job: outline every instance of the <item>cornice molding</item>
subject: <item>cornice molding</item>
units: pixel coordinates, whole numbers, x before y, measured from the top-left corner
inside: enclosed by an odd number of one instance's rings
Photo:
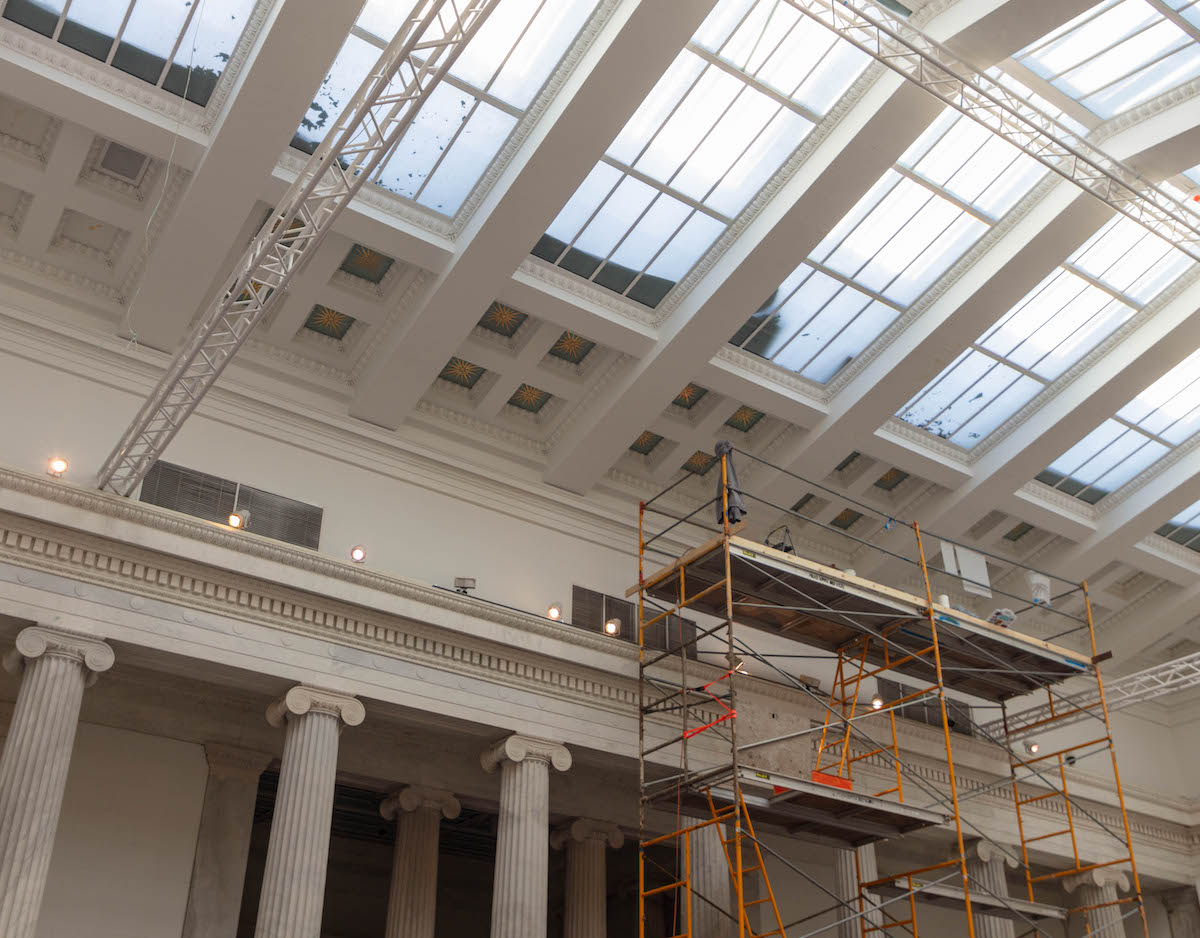
[[[660,321],[655,310],[632,301],[615,292],[599,287],[579,276],[568,272],[540,258],[529,254],[518,267],[518,272],[544,284],[552,290],[558,290],[568,294],[583,303],[595,306],[640,325],[657,326]]]
[[[774,387],[790,395],[802,398],[818,409],[825,409],[832,397],[827,388],[767,359],[738,347],[726,343],[713,356],[712,361],[724,362],[738,371],[755,379],[761,384]]]
[[[1098,144],[1159,114],[1181,104],[1192,102],[1200,93],[1200,78],[1194,78],[1144,103],[1119,114],[1095,128],[1088,136],[1088,141],[1093,144]]]

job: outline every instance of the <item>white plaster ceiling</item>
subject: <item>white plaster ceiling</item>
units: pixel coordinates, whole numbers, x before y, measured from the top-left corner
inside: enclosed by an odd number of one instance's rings
[[[443,142],[431,109],[429,147],[484,147],[462,164],[457,211],[440,211],[394,167],[385,184],[365,188],[241,354],[242,368],[317,389],[350,422],[438,428],[571,490],[642,494],[679,479],[684,462],[722,438],[825,487],[801,513],[829,525],[856,499],[1000,554],[1094,578],[1094,598],[1107,617],[1149,617],[1142,644],[1179,642],[1200,596],[1200,555],[1154,532],[1200,501],[1200,443],[1189,435],[1093,504],[1034,478],[1138,397],[1200,347],[1195,266],[1182,261],[1146,290],[1132,283],[1160,260],[1148,259],[1123,279],[1110,258],[1088,261],[1087,248],[1112,225],[1110,211],[1066,183],[997,150],[918,89],[824,42],[842,77],[832,84],[814,64],[794,95],[760,50],[720,45],[748,23],[793,58],[800,33],[771,0],[580,1],[555,8],[574,40],[566,42],[539,1],[505,0],[491,44],[454,78],[455,106],[500,114],[469,141],[450,124]],[[325,76],[354,49],[369,59],[387,26],[374,2],[358,20],[351,5],[260,0],[240,38],[205,108],[6,18],[0,29],[0,276],[71,301],[63,322],[170,352],[305,158],[288,144],[311,103],[336,99]],[[1052,47],[1105,13],[1087,0],[1050,4],[1029,0],[922,3],[911,21],[984,67],[998,67],[1076,130],[1188,199],[1197,191],[1200,80],[1189,71],[1200,56],[1195,7],[1138,0],[1140,16],[1169,24],[1173,73],[1149,75],[1124,99],[1075,86]],[[653,308],[531,251],[547,230],[574,237],[563,218],[598,169],[642,187],[631,205],[667,204],[711,221],[712,245],[670,271],[677,284]],[[710,94],[789,114],[784,143],[751,154],[779,169],[737,199],[654,167],[621,140],[667,138],[670,113],[654,104],[681,69],[715,76]],[[972,440],[918,428],[905,411],[971,348],[1026,381],[1014,405]],[[871,310],[813,348],[842,356],[827,367],[811,354],[763,356],[728,343],[768,298],[799,295],[815,269],[827,292]],[[996,322],[1062,269],[1125,313],[1048,339],[1060,366],[1042,370],[988,338]],[[743,481],[781,509],[794,505],[814,486],[764,466],[745,466]],[[479,324],[494,301],[528,316],[510,338]],[[705,156],[700,142],[687,158],[696,178],[745,156],[746,146]],[[363,249],[391,262],[377,283],[345,271],[345,261]],[[354,320],[340,340],[304,327],[321,308]],[[865,573],[863,558],[826,530],[792,521]],[[440,377],[452,357],[485,369],[470,389]],[[551,354],[566,332],[595,344],[577,364]],[[525,385],[551,395],[535,414],[511,403]],[[865,517],[846,530],[892,543],[898,535]],[[1108,241],[1118,261],[1140,251],[1133,236]],[[691,409],[672,402],[690,384],[707,390]],[[764,414],[746,431],[727,423],[745,408]],[[646,431],[662,439],[645,455],[630,448]],[[908,476],[891,490],[875,483],[892,469]],[[1007,392],[996,382],[980,389],[990,404]],[[797,350],[810,320],[794,318]],[[508,64],[519,50],[525,66],[515,77]],[[698,493],[712,482],[710,474],[687,484]],[[737,140],[735,120],[715,132]]]

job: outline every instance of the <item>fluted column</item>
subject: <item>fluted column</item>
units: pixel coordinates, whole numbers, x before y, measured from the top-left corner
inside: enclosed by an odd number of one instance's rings
[[[564,938],[607,938],[607,910],[606,847],[619,848],[624,838],[616,824],[580,818],[551,834],[551,845],[557,849],[566,848]]]
[[[735,901],[729,864],[721,838],[728,839],[730,832],[725,825],[712,824],[692,832],[690,839],[691,869],[691,898],[692,934],[698,938],[733,938],[737,933]],[[753,865],[746,857],[744,849],[743,866]],[[749,879],[758,878],[754,873]]]
[[[206,743],[205,748],[208,773],[182,934],[182,938],[236,938],[259,777],[271,760],[270,755],[216,743]]]
[[[409,786],[390,795],[379,807],[384,818],[397,820],[385,938],[434,938],[440,825],[442,817],[456,818],[461,810],[460,802],[449,792],[437,789]]]
[[[976,841],[967,847],[967,870],[972,898],[978,895],[1005,899],[1009,898],[1006,867],[1016,868],[1018,863],[1014,849],[984,841]],[[1016,931],[1014,922],[994,916],[975,913],[973,917],[976,938],[1014,938]]]
[[[1129,890],[1129,880],[1126,873],[1110,868],[1101,868],[1064,879],[1063,884],[1065,890],[1074,896],[1074,909],[1079,910],[1078,917],[1083,924],[1081,934],[1101,938],[1124,938],[1125,932],[1122,917],[1128,906],[1116,905],[1121,893]]]
[[[320,688],[299,685],[269,707],[267,717],[272,726],[285,726],[285,742],[255,931],[256,938],[319,938],[327,867],[339,735],[342,724],[357,726],[365,717],[364,707],[357,699]]]
[[[875,848],[872,843],[855,849],[834,849],[835,893],[850,906],[840,906],[836,917],[841,920],[837,928],[837,938],[862,938],[862,917],[846,918],[860,911],[859,896],[859,881],[868,882],[878,878]],[[866,912],[865,917],[869,927],[882,925],[885,916],[882,911]],[[868,899],[878,901],[873,894],[868,893]]]
[[[23,675],[0,764],[0,934],[6,938],[32,938],[36,930],[85,688],[114,663],[113,649],[96,638],[34,625],[19,632],[14,649],[3,658],[6,670]]]
[[[489,747],[481,754],[481,764],[486,772],[501,771],[501,787],[490,938],[544,938],[547,929],[548,875],[549,773],[551,766],[560,771],[568,771],[572,762],[570,752],[563,746],[553,742],[514,734]]]
[[[1167,916],[1170,933],[1170,938],[1200,938],[1200,905],[1198,901],[1196,888],[1192,886],[1185,886],[1162,893],[1162,900]]]

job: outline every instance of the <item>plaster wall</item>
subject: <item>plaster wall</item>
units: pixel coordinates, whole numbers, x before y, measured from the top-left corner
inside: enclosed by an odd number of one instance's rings
[[[207,770],[202,746],[170,739],[85,723],[79,726],[38,931],[38,938],[169,938],[181,934]]]

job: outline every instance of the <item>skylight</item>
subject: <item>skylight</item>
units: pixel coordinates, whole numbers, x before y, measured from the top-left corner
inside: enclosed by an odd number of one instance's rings
[[[255,0],[203,0],[202,4],[183,0],[133,0],[126,2],[95,0],[9,0],[3,7],[3,18],[47,36],[67,46],[202,106],[206,105],[245,26]]]
[[[1109,118],[1200,75],[1200,46],[1196,42],[1200,11],[1197,0],[1106,0],[1019,52],[1015,59],[1104,119]]]
[[[1158,528],[1155,533],[1195,551],[1200,552],[1200,502],[1196,502],[1176,515],[1166,524]]]
[[[647,306],[656,306],[722,233],[864,69],[868,58],[792,7],[772,0],[722,0],[670,67],[533,249],[533,254]]]
[[[380,186],[447,216],[455,215],[582,28],[597,0],[503,0],[463,51],[445,79],[436,87],[393,153],[372,181]],[[369,0],[334,62],[292,143],[295,147],[311,153],[353,95],[407,14],[407,6],[388,0]]]
[[[1199,349],[1156,381],[1037,476],[1038,480],[1090,503],[1094,503],[1122,486],[1152,465],[1173,448],[1191,438],[1200,428],[1200,353]]]
[[[1131,220],[1120,215],[1107,224],[978,339],[897,413],[900,418],[969,450],[1132,317],[1192,265],[1189,258]]]
[[[1035,184],[1046,170],[1000,137],[948,107],[842,220],[734,336],[731,342],[817,382],[826,383],[877,337]]]

